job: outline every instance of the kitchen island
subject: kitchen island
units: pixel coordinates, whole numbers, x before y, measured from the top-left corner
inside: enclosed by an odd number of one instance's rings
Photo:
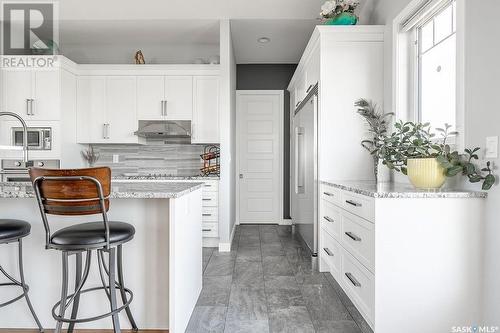
[[[136,228],[135,238],[124,246],[124,273],[125,283],[134,293],[131,309],[140,329],[168,329],[172,332],[184,332],[202,287],[202,183],[170,182],[166,183],[144,182],[112,182],[111,203],[108,215],[110,220],[128,222]],[[23,240],[25,274],[30,290],[31,299],[44,328],[55,328],[55,322],[50,312],[53,305],[60,298],[61,274],[60,251],[44,249],[45,233],[32,186],[27,183],[0,183],[0,218],[10,218],[26,220],[32,225],[31,234]],[[0,328],[34,328],[35,324],[24,302],[18,302],[2,309],[0,313]],[[104,292],[94,292],[83,296],[80,304],[79,317],[87,317],[109,311]],[[7,272],[18,272],[16,244],[2,246],[0,253],[0,262]],[[66,226],[70,223],[99,220],[99,216],[76,218],[54,217],[50,219],[52,231]],[[110,317],[99,321],[78,325],[77,328],[108,329],[112,327]],[[96,286],[100,284],[98,270],[92,267],[86,286]],[[15,288],[3,288],[0,301],[15,297],[20,292]],[[129,323],[124,313],[120,313],[121,328],[130,328]]]

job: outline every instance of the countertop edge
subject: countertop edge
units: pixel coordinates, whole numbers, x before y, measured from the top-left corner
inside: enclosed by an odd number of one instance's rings
[[[483,191],[457,190],[438,190],[434,191],[430,190],[420,190],[412,188],[411,185],[401,184],[396,183],[380,184],[383,188],[383,185],[393,187],[389,190],[381,190],[375,189],[377,185],[373,182],[360,182],[338,181],[329,181],[321,180],[320,184],[332,186],[338,189],[374,198],[444,198],[472,198],[485,199],[489,194]],[[368,186],[375,187],[372,189],[367,189]]]

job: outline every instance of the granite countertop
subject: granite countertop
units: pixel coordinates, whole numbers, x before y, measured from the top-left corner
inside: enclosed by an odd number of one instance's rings
[[[417,189],[410,184],[390,183],[383,183],[377,184],[372,181],[321,181],[321,184],[329,185],[339,189],[375,198],[486,198],[488,193],[481,191],[475,191],[456,189],[423,190]]]
[[[113,176],[112,179],[115,180],[119,181],[136,180],[167,180],[198,180],[202,181],[205,180],[218,180],[221,178],[217,176],[163,176],[141,175],[136,175],[130,176],[124,175],[120,175],[118,176]]]
[[[171,182],[156,183],[124,182],[117,183],[112,183],[110,198],[121,199],[161,199],[178,198],[198,189],[200,189],[203,183]],[[30,183],[15,183],[0,183],[0,198],[35,198],[34,189]]]

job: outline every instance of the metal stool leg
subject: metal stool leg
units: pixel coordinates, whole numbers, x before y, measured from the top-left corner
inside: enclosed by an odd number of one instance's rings
[[[111,311],[117,310],[116,287],[115,279],[116,261],[116,248],[110,248],[108,254],[109,252],[109,291],[110,299]],[[112,315],[113,326],[115,333],[121,333],[120,327],[118,313]]]
[[[126,303],[127,299],[127,298],[124,285],[123,274],[123,262],[122,260],[123,256],[122,245],[118,245],[117,260],[118,280],[121,296],[123,303]],[[127,316],[132,327],[133,331],[138,331],[138,328],[134,319],[132,313],[130,309],[130,305],[125,308]]]
[[[38,327],[40,332],[44,331],[42,326],[35,312],[31,302],[28,295],[28,289],[25,282],[24,276],[23,261],[22,240],[23,239],[19,239],[18,244],[18,252],[19,250],[18,257],[19,265],[20,277],[23,290],[26,301],[32,315]]]
[[[77,293],[74,298],[71,316],[71,319],[76,319],[77,314],[79,305],[80,293],[78,289],[78,287],[80,283],[82,275],[82,253],[80,252],[76,254],[76,265],[75,286],[75,293]],[[74,328],[75,324],[74,322],[71,322],[68,327],[68,333],[72,333]]]
[[[60,318],[64,318],[65,311],[66,307],[65,306],[68,293],[68,252],[64,251],[62,253],[62,279],[61,300],[59,312],[59,316]],[[62,326],[63,322],[59,320],[57,322],[55,333],[61,333],[62,329]]]

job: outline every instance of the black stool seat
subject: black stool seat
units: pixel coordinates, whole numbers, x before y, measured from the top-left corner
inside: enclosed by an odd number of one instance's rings
[[[104,222],[88,222],[64,228],[57,231],[51,236],[51,245],[62,246],[68,248],[78,248],[78,249],[97,246],[101,246],[106,243],[105,236]],[[131,225],[127,223],[114,221],[109,221],[109,238],[110,245],[114,245],[117,243],[123,243],[132,239],[135,233],[135,228]]]
[[[11,240],[22,238],[30,234],[31,225],[28,222],[20,220],[10,219],[0,219],[0,242],[7,240]]]

